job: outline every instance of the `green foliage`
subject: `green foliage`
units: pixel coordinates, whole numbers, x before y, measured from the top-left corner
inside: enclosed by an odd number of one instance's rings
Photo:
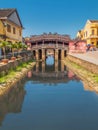
[[[4,55],[4,59],[6,59],[6,48],[10,47],[9,46],[9,43],[6,41],[2,41],[0,44],[0,48],[2,48]]]
[[[27,68],[28,66],[31,62],[26,62],[28,63],[22,63],[14,69],[10,69],[7,75],[6,75],[2,72],[0,75],[0,83],[4,83],[5,82],[9,79],[13,78],[16,74],[18,72],[22,72],[20,71],[24,68]]]
[[[96,82],[98,82],[98,76],[95,77]]]
[[[15,43],[10,43],[9,47],[12,49],[13,57],[14,57],[15,50],[17,49],[17,44]]]
[[[27,45],[23,44],[23,50],[26,50],[27,49]]]

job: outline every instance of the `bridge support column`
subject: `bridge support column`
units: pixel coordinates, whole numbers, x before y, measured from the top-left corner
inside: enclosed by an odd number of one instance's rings
[[[39,54],[37,49],[36,51],[36,59],[38,62],[39,58]]]
[[[36,71],[38,74],[39,70],[39,64],[40,63],[36,62]]]
[[[64,60],[64,50],[61,50],[61,60]]]
[[[42,73],[46,72],[45,71],[45,62],[42,62]]]
[[[58,49],[55,49],[55,60],[58,60]]]
[[[61,72],[64,72],[64,62],[62,60],[61,65]]]
[[[45,61],[45,49],[42,49],[42,61]]]
[[[56,60],[55,63],[55,72],[58,72],[58,60]]]

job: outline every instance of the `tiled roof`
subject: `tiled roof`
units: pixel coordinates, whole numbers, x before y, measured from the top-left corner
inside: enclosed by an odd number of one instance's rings
[[[98,22],[98,20],[88,20],[93,23]]]
[[[15,12],[15,9],[5,9],[1,8],[3,9],[0,8],[0,17],[7,17],[13,13],[14,10]]]
[[[9,18],[12,13],[14,13],[15,10],[16,13],[20,23],[20,25],[18,24],[14,21],[13,20],[10,22],[13,22],[20,26],[21,24],[22,29],[23,28],[20,18],[18,14],[17,9],[13,8],[0,8],[0,19],[9,19]]]

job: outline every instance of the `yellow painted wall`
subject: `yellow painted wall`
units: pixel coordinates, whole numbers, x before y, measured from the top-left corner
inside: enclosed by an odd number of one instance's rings
[[[6,26],[7,24],[11,25],[11,32],[8,32],[7,30],[7,26],[3,27],[5,26],[3,24],[0,20],[0,34],[2,35],[3,34],[7,36],[8,38],[7,37],[6,41],[10,41],[14,43],[15,42],[23,41],[22,40],[22,28],[8,21],[4,21],[6,22]],[[15,27],[16,31],[15,35],[14,33],[13,35],[13,27]],[[21,35],[20,37],[19,30],[21,31]]]
[[[17,41],[22,41],[22,28],[17,26],[17,25],[12,24],[12,23],[7,21],[7,24],[11,25],[11,32],[7,32],[7,27],[6,30],[6,35],[9,37],[11,37],[9,38],[13,40],[11,41],[19,42]],[[15,27],[16,31],[15,35],[14,33],[13,35],[13,27]],[[19,30],[21,31],[21,35],[20,37]]]
[[[3,35],[4,33],[4,26],[1,20],[0,21],[0,35]]]

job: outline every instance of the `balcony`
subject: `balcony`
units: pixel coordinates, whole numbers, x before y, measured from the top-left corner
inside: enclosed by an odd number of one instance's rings
[[[92,34],[87,38],[98,38],[98,35],[94,35]]]

